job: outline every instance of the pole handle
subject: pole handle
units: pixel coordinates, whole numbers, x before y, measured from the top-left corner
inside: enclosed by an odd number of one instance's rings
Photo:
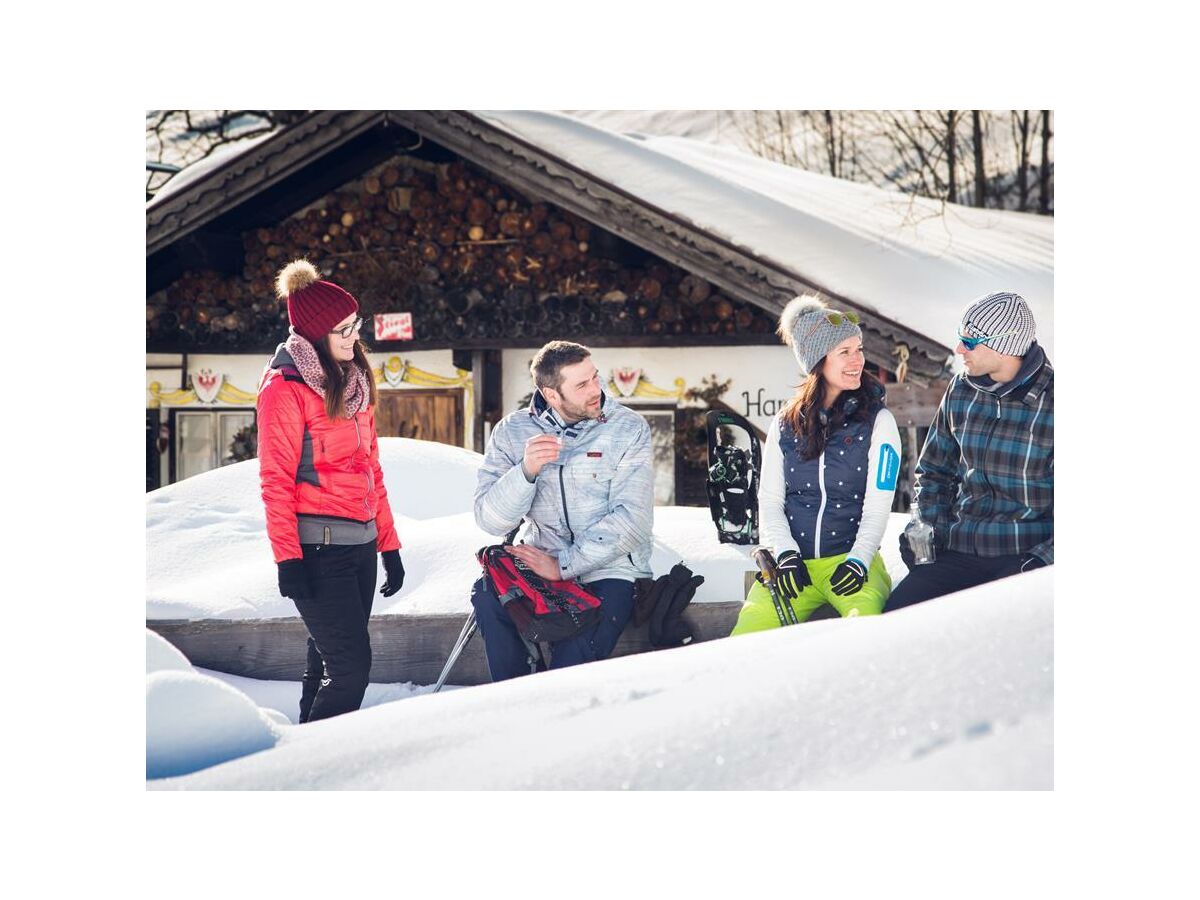
[[[758,547],[753,554],[753,559],[759,570],[765,582],[774,583],[777,570],[776,561],[770,549],[765,547]]]

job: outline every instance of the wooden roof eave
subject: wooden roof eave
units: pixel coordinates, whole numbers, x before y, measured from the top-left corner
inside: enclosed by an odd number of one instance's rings
[[[385,114],[379,111],[334,111],[316,111],[293,125],[282,129],[244,152],[237,154],[169,197],[147,209],[147,252],[148,257],[279,182],[384,120]]]

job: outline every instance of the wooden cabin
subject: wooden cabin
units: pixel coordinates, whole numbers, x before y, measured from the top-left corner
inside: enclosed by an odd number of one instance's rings
[[[696,432],[697,410],[717,398],[764,430],[796,384],[795,360],[773,333],[779,312],[795,294],[813,290],[838,308],[861,311],[869,366],[889,384],[889,405],[909,431],[906,472],[943,389],[950,348],[880,314],[885,297],[870,310],[679,216],[564,159],[558,147],[521,140],[485,117],[466,111],[321,111],[275,133],[191,166],[169,181],[147,205],[147,491],[253,454],[254,401],[263,365],[287,331],[286,307],[273,296],[273,276],[290,259],[304,255],[358,298],[369,324],[364,330],[380,391],[379,434],[424,438],[482,450],[491,426],[530,393],[529,358],[546,339],[565,338],[588,344],[613,393],[645,415],[655,432],[657,503],[703,503],[703,458]]]

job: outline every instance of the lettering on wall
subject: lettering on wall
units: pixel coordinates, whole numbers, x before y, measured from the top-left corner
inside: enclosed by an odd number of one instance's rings
[[[759,387],[753,400],[749,391],[742,391],[741,394],[745,402],[745,410],[744,415],[748,418],[752,416],[774,417],[787,402],[787,399],[781,399],[764,398],[765,388]]]

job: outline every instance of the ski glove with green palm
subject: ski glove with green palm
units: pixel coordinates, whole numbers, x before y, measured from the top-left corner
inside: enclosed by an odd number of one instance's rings
[[[796,600],[804,589],[812,582],[803,558],[796,551],[788,550],[779,555],[776,565],[776,587],[781,599]]]
[[[861,561],[849,557],[837,566],[830,578],[830,586],[833,593],[838,596],[847,596],[859,592],[865,584],[867,579],[867,568]]]

